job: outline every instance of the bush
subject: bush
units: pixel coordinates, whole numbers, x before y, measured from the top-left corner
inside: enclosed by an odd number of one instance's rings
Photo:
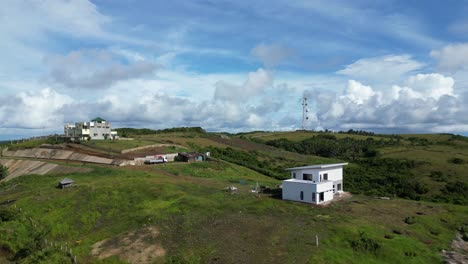
[[[405,218],[404,221],[406,224],[411,224],[409,225],[416,223],[416,218],[412,216],[409,216]]]
[[[429,176],[429,177],[438,182],[446,182],[448,179],[449,178],[440,171],[431,171],[430,175]]]
[[[0,180],[1,180],[5,179],[8,175],[8,168],[5,166],[0,164]]]
[[[366,236],[364,232],[360,232],[359,237],[351,242],[351,246],[355,251],[359,251],[368,252],[376,254],[379,248],[380,250],[381,246],[379,242]]]
[[[465,162],[463,159],[459,158],[453,158],[448,161],[451,163],[456,164],[461,165],[459,164],[464,164]]]
[[[14,210],[7,208],[0,208],[0,221],[1,221],[5,222],[10,221],[14,219],[16,215],[16,212]]]

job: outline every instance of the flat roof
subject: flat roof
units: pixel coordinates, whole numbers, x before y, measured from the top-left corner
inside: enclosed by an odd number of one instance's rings
[[[286,170],[290,171],[294,170],[311,169],[320,169],[334,167],[341,167],[349,164],[347,163],[336,163],[332,164],[325,164],[313,165],[298,167],[288,168],[284,170]]]
[[[318,185],[326,183],[333,182],[328,180],[318,182],[314,182],[309,180],[293,179],[288,179],[283,181],[292,182],[299,183],[314,184]]]

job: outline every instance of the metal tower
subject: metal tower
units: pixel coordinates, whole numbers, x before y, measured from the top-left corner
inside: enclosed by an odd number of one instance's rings
[[[308,97],[304,96],[302,102],[303,109],[302,118],[302,130],[305,130],[306,121],[309,119],[308,114],[308,103],[307,98]]]

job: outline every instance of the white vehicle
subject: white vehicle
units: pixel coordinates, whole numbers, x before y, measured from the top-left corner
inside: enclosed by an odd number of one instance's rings
[[[167,162],[167,158],[163,156],[160,156],[150,159],[144,161],[145,164],[152,164],[165,163]]]

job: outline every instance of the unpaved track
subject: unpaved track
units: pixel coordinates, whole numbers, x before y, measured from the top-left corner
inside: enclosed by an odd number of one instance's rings
[[[32,174],[43,175],[49,173],[59,173],[63,174],[81,172],[88,172],[93,169],[81,167],[73,167],[55,164],[40,161],[32,160],[26,160],[4,159],[0,159],[0,164],[1,164],[7,167],[9,172],[7,177],[1,181],[7,181],[12,179],[23,175]]]

